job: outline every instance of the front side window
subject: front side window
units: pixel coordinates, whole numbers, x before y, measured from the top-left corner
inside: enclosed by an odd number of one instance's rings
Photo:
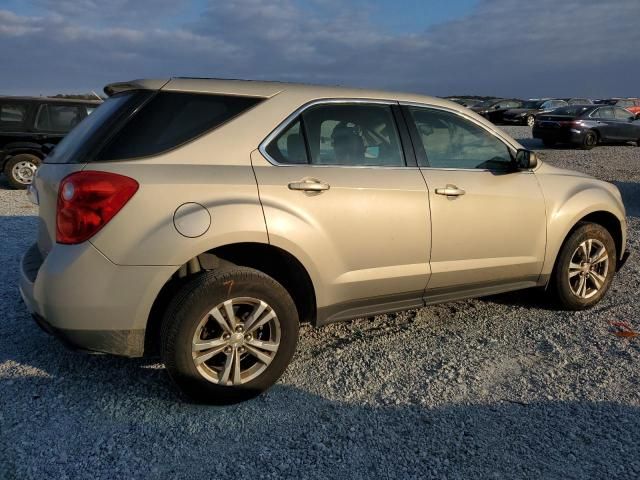
[[[615,108],[615,112],[614,113],[615,117],[617,120],[621,120],[628,121],[633,118],[633,114],[623,108]]]
[[[472,122],[456,114],[436,109],[409,107],[408,109],[413,120],[426,157],[420,160],[420,166],[436,168],[481,169],[504,170],[511,168],[512,162],[511,152],[505,143],[483,128]]]
[[[20,124],[24,122],[26,115],[26,107],[22,105],[14,104],[2,104],[0,107],[0,122],[10,124]]]
[[[82,115],[79,107],[75,106],[59,105],[53,105],[45,104],[40,106],[36,119],[35,126],[36,130],[64,133],[68,132],[82,120]]]

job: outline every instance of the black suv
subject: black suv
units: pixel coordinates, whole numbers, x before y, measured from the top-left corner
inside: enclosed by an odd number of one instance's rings
[[[40,97],[0,97],[0,169],[6,176],[10,185],[14,188],[26,188],[32,182],[35,171],[45,156],[48,148],[43,146],[50,144],[55,145],[77,124],[102,103],[98,100],[77,100]]]

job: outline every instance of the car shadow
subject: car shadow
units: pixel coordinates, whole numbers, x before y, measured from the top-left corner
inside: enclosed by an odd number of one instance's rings
[[[41,346],[30,357],[14,356],[15,374],[0,384],[3,427],[0,437],[0,464],[9,478],[58,478],[61,472],[70,478],[112,476],[123,470],[129,478],[343,478],[346,474],[358,478],[634,478],[640,456],[640,443],[634,440],[640,430],[640,410],[637,406],[611,402],[507,398],[480,404],[448,404],[426,407],[419,404],[421,393],[416,391],[416,401],[392,405],[370,405],[322,395],[288,384],[278,384],[262,396],[242,404],[222,408],[188,403],[174,393],[163,370],[139,361],[71,356],[53,345]],[[48,349],[46,364],[37,358]],[[8,362],[4,353],[0,363]]]

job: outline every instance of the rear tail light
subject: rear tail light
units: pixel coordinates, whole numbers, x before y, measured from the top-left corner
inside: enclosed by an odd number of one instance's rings
[[[82,171],[70,175],[64,178],[59,187],[57,202],[56,225],[56,242],[62,244],[76,244],[86,241],[94,235],[116,215],[132,197],[139,188],[139,184],[132,178],[113,173],[94,171]]]

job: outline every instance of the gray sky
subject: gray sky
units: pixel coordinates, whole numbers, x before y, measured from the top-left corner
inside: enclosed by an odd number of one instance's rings
[[[198,76],[285,80],[413,91],[435,95],[470,94],[527,97],[554,96],[640,96],[640,0],[501,0],[399,1],[279,0],[137,0],[131,3],[124,0],[0,0],[0,94],[47,94],[101,89],[106,83],[144,77]]]

